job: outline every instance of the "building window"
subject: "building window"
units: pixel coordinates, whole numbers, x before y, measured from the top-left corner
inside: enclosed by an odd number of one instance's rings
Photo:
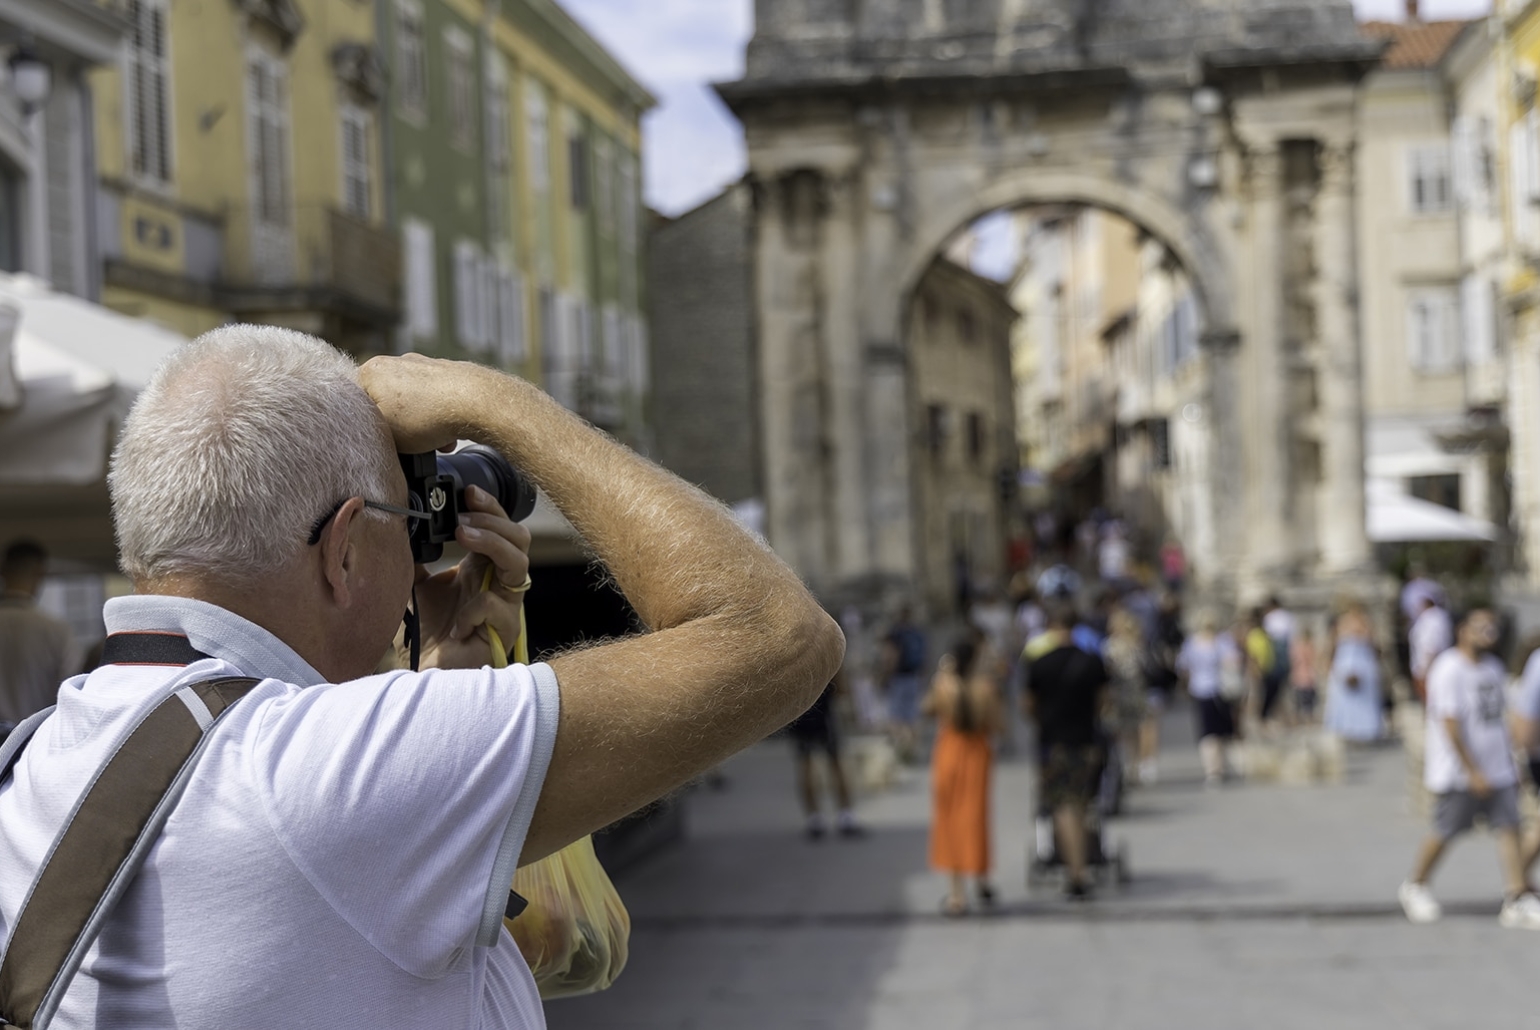
[[[1446,474],[1410,477],[1406,480],[1409,496],[1461,512],[1461,478],[1459,474]]]
[[[970,308],[959,308],[956,313],[957,325],[960,340],[965,344],[972,344],[976,342],[978,330],[976,315]]]
[[[1411,291],[1408,306],[1409,357],[1412,365],[1417,371],[1427,374],[1448,373],[1457,366],[1459,360],[1457,304],[1454,290],[1445,288],[1428,288]]]
[[[947,433],[947,411],[941,404],[929,404],[926,408],[926,445],[928,452],[933,459],[938,459],[944,452]]]
[[[586,210],[590,205],[590,178],[588,141],[580,131],[574,131],[568,138],[570,189],[570,202],[573,210]]]
[[[510,189],[511,152],[510,141],[510,107],[507,75],[500,56],[494,53],[488,60],[485,96],[485,130],[486,152],[490,182],[488,210],[488,221],[497,240],[507,239],[512,231],[508,216]]]
[[[418,0],[397,0],[396,8],[397,24],[397,76],[400,86],[398,100],[401,111],[416,117],[425,117],[428,100],[428,81],[423,10]]]
[[[527,80],[525,96],[528,142],[527,146],[531,189],[541,195],[548,190],[550,178],[549,127],[549,112],[544,88],[535,80]]]
[[[288,226],[290,221],[289,156],[289,121],[286,90],[286,69],[282,60],[262,52],[254,52],[248,60],[248,121],[251,158],[253,213],[257,221],[268,226]]]
[[[615,227],[615,186],[616,180],[614,151],[609,139],[599,137],[594,140],[593,151],[595,182],[595,209],[600,231],[607,235],[613,235]]]
[[[134,177],[153,184],[168,185],[172,178],[170,93],[169,86],[170,65],[166,0],[129,0],[126,11],[129,22],[126,56],[125,86],[129,167]]]
[[[985,418],[981,412],[970,412],[967,417],[967,444],[969,460],[975,464],[980,463],[986,457],[987,447],[987,430]]]
[[[1452,190],[1449,146],[1444,144],[1412,147],[1408,152],[1408,167],[1411,209],[1415,214],[1435,214],[1447,212],[1451,209]]]
[[[638,227],[638,187],[635,157],[628,152],[623,152],[619,164],[619,238],[622,251],[627,254],[635,254],[637,249]]]
[[[408,329],[413,339],[426,339],[437,336],[436,263],[434,232],[432,225],[413,219],[408,219],[402,224],[403,237],[406,319]]]
[[[470,149],[474,144],[475,107],[472,39],[460,28],[449,28],[444,34],[446,89],[451,144],[462,149]]]
[[[514,365],[527,360],[525,300],[524,283],[515,270],[503,267],[499,269],[497,296],[499,337],[498,342],[501,357],[505,365]]]
[[[367,220],[372,217],[372,120],[370,114],[362,108],[350,104],[343,107],[341,113],[341,154],[343,207],[346,213],[360,219]]]
[[[489,303],[486,262],[480,247],[473,241],[461,240],[456,243],[454,251],[454,274],[456,329],[459,341],[465,349],[483,353],[493,341],[495,327],[488,324]]]
[[[1472,363],[1489,362],[1497,356],[1497,315],[1496,284],[1483,276],[1473,274],[1462,280],[1460,305],[1466,360]]]

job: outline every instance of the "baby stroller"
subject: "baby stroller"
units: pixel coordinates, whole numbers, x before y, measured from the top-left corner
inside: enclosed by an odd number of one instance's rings
[[[1098,887],[1119,888],[1131,879],[1127,842],[1112,839],[1106,824],[1121,803],[1122,771],[1116,752],[1116,739],[1104,733],[1101,752],[1103,758],[1095,778],[1098,788],[1086,807],[1085,823],[1087,866]],[[1057,827],[1050,811],[1039,801],[1033,837],[1029,845],[1027,868],[1027,886],[1029,891],[1048,886],[1060,887],[1064,884],[1065,868]]]

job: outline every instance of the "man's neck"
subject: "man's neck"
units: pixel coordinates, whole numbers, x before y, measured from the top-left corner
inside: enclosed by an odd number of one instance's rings
[[[1482,656],[1482,652],[1476,648],[1461,644],[1457,646],[1457,650],[1463,655],[1473,664],[1479,662]]]

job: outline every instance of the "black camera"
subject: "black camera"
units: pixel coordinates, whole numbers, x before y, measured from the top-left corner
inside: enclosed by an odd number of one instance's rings
[[[411,544],[414,561],[419,564],[436,563],[442,556],[444,543],[454,538],[460,514],[469,510],[465,496],[466,487],[479,487],[494,496],[513,521],[519,522],[529,517],[536,504],[536,489],[497,451],[481,445],[471,445],[453,454],[428,453],[399,455],[409,492],[408,507],[426,513],[428,517],[411,519]]]

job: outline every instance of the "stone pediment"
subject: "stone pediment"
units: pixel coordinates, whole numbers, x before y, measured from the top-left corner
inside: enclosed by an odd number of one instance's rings
[[[362,100],[375,104],[383,97],[386,81],[386,71],[384,62],[377,48],[365,43],[350,42],[336,45],[332,50],[330,56],[333,69],[339,80],[347,86]]]

